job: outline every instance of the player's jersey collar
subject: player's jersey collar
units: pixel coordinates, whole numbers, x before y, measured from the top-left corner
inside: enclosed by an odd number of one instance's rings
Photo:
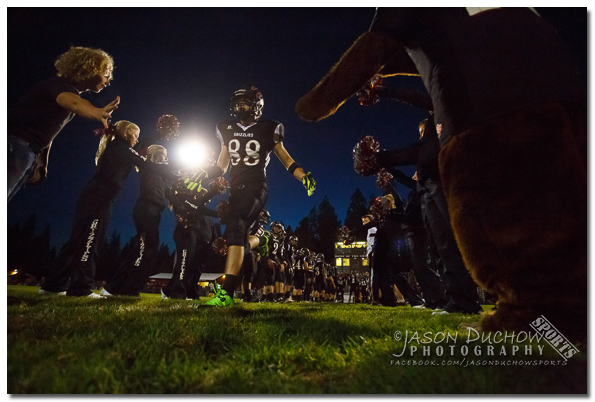
[[[246,126],[244,126],[240,123],[242,122],[236,122],[236,125],[243,129],[244,131],[253,126],[257,124],[258,122],[259,121],[255,121],[253,124]]]

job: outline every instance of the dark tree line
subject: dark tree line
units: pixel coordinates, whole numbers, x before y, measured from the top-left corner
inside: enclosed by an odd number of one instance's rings
[[[51,246],[50,226],[48,225],[40,232],[36,233],[37,220],[34,214],[23,220],[7,227],[7,268],[8,274],[11,278],[10,283],[39,284],[54,264],[59,250]],[[122,247],[121,243],[120,234],[114,231],[102,245],[96,267],[96,281],[104,281],[111,277],[120,263],[123,256],[129,252],[132,246],[133,238]],[[151,275],[162,272],[170,272],[173,265],[174,254],[169,249],[168,245],[162,244],[159,249],[155,266]],[[10,275],[16,270],[17,275]]]
[[[9,276],[16,268],[18,274],[11,277],[11,283],[24,283],[35,284],[40,282],[48,271],[56,262],[56,258],[59,251],[51,245],[51,229],[49,225],[37,232],[37,217],[33,214],[24,220],[8,226],[7,231],[7,268]],[[327,262],[332,262],[337,231],[342,225],[328,197],[324,197],[320,204],[312,209],[299,223],[295,230],[290,227],[286,228],[287,236],[296,235],[299,239],[299,247],[306,247],[316,253],[323,253]],[[122,260],[130,251],[133,246],[133,237],[123,246],[120,234],[114,230],[106,239],[101,248],[96,268],[96,281],[107,281],[113,274]],[[352,229],[361,228],[361,216],[367,213],[370,203],[375,197],[370,195],[370,202],[366,202],[366,198],[360,189],[356,189],[352,196],[345,218],[345,225]],[[159,249],[155,266],[151,275],[172,271],[176,250],[169,250],[168,245],[162,244]],[[207,264],[208,272],[223,272],[224,259],[213,254]],[[365,236],[357,240],[365,240]]]

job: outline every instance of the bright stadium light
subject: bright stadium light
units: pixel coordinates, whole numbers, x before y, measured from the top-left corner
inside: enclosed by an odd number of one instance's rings
[[[206,165],[211,153],[210,149],[198,140],[191,138],[184,139],[179,139],[176,144],[175,148],[173,151],[173,160],[184,169],[193,170],[197,169]]]

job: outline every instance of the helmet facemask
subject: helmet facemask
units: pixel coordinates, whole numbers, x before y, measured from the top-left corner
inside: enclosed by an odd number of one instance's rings
[[[245,120],[252,116],[257,121],[262,115],[262,110],[264,106],[264,102],[262,94],[255,86],[247,86],[235,91],[231,101],[231,115],[241,120]],[[242,101],[248,105],[248,110],[236,110],[236,104]]]

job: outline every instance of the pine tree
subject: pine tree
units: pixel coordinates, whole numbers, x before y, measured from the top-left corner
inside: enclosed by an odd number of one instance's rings
[[[344,225],[349,228],[353,232],[359,232],[362,225],[362,221],[361,219],[363,215],[367,214],[369,210],[367,204],[365,197],[362,191],[358,187],[351,197],[351,200],[347,210],[345,221]]]
[[[101,280],[106,281],[110,280],[118,268],[121,262],[122,251],[121,244],[121,235],[114,230],[109,237],[108,241],[104,243],[100,250],[98,260],[96,266],[96,280]]]
[[[318,226],[317,224],[318,234],[317,238],[318,240],[318,244],[317,251],[323,253],[327,261],[330,261],[334,255],[334,248],[337,236],[337,231],[341,225],[334,208],[330,203],[327,196],[325,196],[318,208],[317,218]]]

